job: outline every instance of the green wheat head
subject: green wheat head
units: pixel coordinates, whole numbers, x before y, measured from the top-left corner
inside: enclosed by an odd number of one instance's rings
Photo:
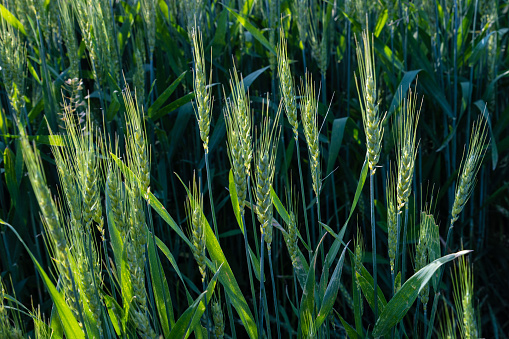
[[[210,85],[207,89],[207,74],[205,68],[205,62],[203,45],[201,33],[196,26],[191,32],[191,36],[193,45],[193,57],[194,63],[193,74],[196,109],[195,111],[199,126],[200,134],[205,152],[208,152],[208,148],[212,103],[211,90]]]
[[[298,137],[298,122],[294,80],[290,70],[289,60],[287,54],[287,43],[284,37],[284,31],[281,26],[280,35],[280,41],[278,45],[277,52],[278,75],[280,79],[280,92],[281,92],[285,108],[286,115],[291,126],[292,126],[295,140],[297,141]]]
[[[188,198],[186,202],[186,212],[188,219],[190,233],[190,237],[192,245],[192,253],[198,265],[202,278],[202,283],[206,277],[206,237],[204,221],[205,222],[203,211],[203,197],[194,177],[193,178],[192,198]]]
[[[396,157],[398,169],[397,192],[397,209],[398,213],[402,212],[403,208],[408,202],[410,196],[413,179],[415,162],[417,151],[416,139],[418,122],[420,114],[420,108],[417,109],[417,94],[410,89],[408,91],[408,97],[404,100],[400,115],[397,118],[395,130],[396,146]]]
[[[260,225],[261,233],[265,235],[265,241],[269,250],[271,249],[272,239],[272,231],[273,207],[270,192],[272,186],[275,173],[275,162],[277,154],[277,148],[279,141],[280,131],[278,124],[281,111],[281,104],[274,119],[271,123],[269,116],[269,106],[267,103],[264,113],[261,129],[261,134],[257,146],[255,159],[254,192],[256,203],[255,211],[257,215]]]
[[[305,83],[301,85],[301,119],[308,148],[313,185],[313,189],[317,197],[321,190],[321,172],[320,159],[318,121],[318,106],[315,91],[315,86],[310,74],[307,73],[305,77]]]
[[[373,38],[369,36],[369,32],[367,30],[362,33],[362,46],[356,41],[357,45],[356,49],[357,57],[359,64],[359,74],[360,82],[355,75],[355,80],[358,92],[364,128],[366,139],[368,164],[372,174],[374,174],[380,157],[381,146],[384,130],[382,126],[383,119],[378,112],[376,74],[375,70]]]
[[[467,153],[463,157],[459,172],[460,174],[457,184],[456,183],[455,197],[451,213],[451,225],[453,225],[458,219],[475,186],[476,179],[475,178],[479,170],[486,151],[487,130],[486,123],[481,117],[479,120],[473,124]]]

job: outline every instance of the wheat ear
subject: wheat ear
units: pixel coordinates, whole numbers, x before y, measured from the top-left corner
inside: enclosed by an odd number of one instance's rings
[[[269,105],[267,104],[262,124],[260,138],[256,152],[255,163],[255,187],[254,192],[257,205],[255,209],[259,221],[261,226],[261,232],[265,237],[265,241],[270,251],[272,240],[272,231],[273,207],[270,192],[272,186],[275,173],[275,161],[277,153],[277,147],[279,140],[280,130],[277,126],[281,111],[281,104],[272,124],[268,115]]]
[[[321,190],[321,176],[320,159],[318,121],[318,109],[315,91],[315,86],[310,74],[306,72],[305,83],[301,85],[301,94],[302,98],[301,105],[301,116],[304,133],[307,143],[309,155],[314,194],[318,197]]]
[[[486,123],[482,119],[473,124],[468,151],[462,162],[460,169],[460,175],[458,183],[456,186],[455,197],[451,214],[451,227],[458,219],[475,186],[476,180],[475,178],[479,170],[485,154],[485,146],[487,135]]]
[[[359,74],[360,82],[355,75],[356,84],[360,103],[361,101],[361,110],[366,138],[368,164],[372,173],[374,173],[379,160],[381,148],[381,143],[384,131],[382,125],[383,120],[378,112],[377,93],[376,76],[375,71],[374,56],[373,37],[370,39],[368,30],[362,33],[362,46],[357,43],[356,51],[359,64]]]
[[[221,307],[221,303],[217,301],[214,301],[211,307],[212,315],[214,323],[214,334],[217,339],[223,339],[224,337],[224,329],[225,327],[223,313]]]
[[[196,109],[195,111],[198,122],[201,138],[205,152],[208,152],[209,135],[212,104],[210,81],[209,82],[209,87],[207,87],[204,52],[202,38],[202,34],[195,25],[191,32],[191,36],[193,44],[193,59],[194,63],[193,74],[193,81],[195,96]]]
[[[284,37],[284,31],[281,26],[280,33],[280,41],[277,50],[277,55],[278,73],[280,80],[280,90],[283,99],[286,115],[291,126],[292,126],[295,140],[297,141],[298,135],[298,122],[294,80],[290,70],[289,62],[287,54],[287,43]]]
[[[477,328],[476,316],[474,308],[474,284],[472,268],[466,258],[460,257],[453,276],[453,291],[455,307],[459,322],[461,337],[467,339],[479,338],[479,332]]]
[[[193,246],[192,251],[194,257],[198,265],[202,278],[202,282],[204,282],[206,278],[206,242],[203,209],[203,197],[197,185],[195,178],[193,178],[192,198],[189,198],[186,203],[186,208],[189,224],[191,242]]]

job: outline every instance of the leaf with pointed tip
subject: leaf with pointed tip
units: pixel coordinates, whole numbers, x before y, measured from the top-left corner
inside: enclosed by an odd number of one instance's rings
[[[273,54],[276,55],[275,49],[274,48],[270,43],[256,27],[247,20],[244,16],[240,15],[233,10],[227,6],[223,4],[223,5],[230,13],[234,15],[238,22],[245,28],[266,48]]]
[[[380,314],[372,333],[373,337],[378,337],[385,334],[403,318],[413,304],[419,293],[426,285],[433,276],[436,270],[437,270],[444,264],[472,251],[470,250],[464,250],[456,253],[444,256],[432,262],[417,272],[410,278],[409,278],[389,302]]]
[[[220,266],[209,283],[206,291],[199,295],[196,299],[180,317],[175,324],[172,329],[168,337],[169,338],[188,338],[190,334],[189,329],[194,329],[198,325],[201,318],[206,309],[206,305],[210,300],[214,291],[221,267]],[[205,296],[205,302],[202,300]]]
[[[315,283],[316,281],[315,276],[316,262],[318,254],[318,250],[326,236],[326,233],[320,241],[318,245],[311,261],[305,285],[304,284],[303,293],[301,298],[300,309],[300,324],[299,322],[300,333],[306,334],[309,333],[308,322],[302,320],[309,319],[313,316],[314,311],[315,299]]]
[[[16,236],[25,248],[32,260],[44,283],[45,284],[58,312],[63,328],[67,338],[78,339],[85,338],[84,333],[69,307],[60,293],[56,288],[49,277],[18,233],[14,227],[0,219],[0,223],[8,227]]]
[[[315,323],[316,329],[320,327],[328,316],[332,309],[336,299],[339,288],[342,269],[344,261],[345,254],[347,247],[345,247],[337,264],[330,281],[328,285],[324,295],[322,304]]]
[[[184,77],[188,71],[184,71],[164,92],[160,95],[148,109],[147,114],[151,119],[159,109],[166,101],[175,90]]]
[[[26,36],[27,34],[23,25],[15,16],[2,5],[0,3],[0,16],[13,27],[17,29]]]

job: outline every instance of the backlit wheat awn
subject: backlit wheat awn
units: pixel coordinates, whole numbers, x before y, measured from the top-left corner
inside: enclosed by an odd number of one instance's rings
[[[446,251],[450,243],[454,224],[458,219],[475,186],[476,180],[476,176],[481,166],[486,150],[487,130],[486,123],[481,116],[472,126],[470,141],[467,152],[463,157],[460,167],[459,176],[456,186],[454,203],[452,207],[450,225],[447,236],[446,245]]]
[[[402,280],[405,281],[406,263],[406,237],[408,226],[408,201],[411,194],[417,150],[417,146],[416,142],[418,121],[420,114],[420,108],[417,108],[417,93],[414,93],[409,87],[407,99],[403,101],[400,115],[396,119],[395,133],[396,137],[396,159],[398,168],[396,193],[397,199],[397,233],[399,242],[402,226],[403,232],[402,262],[401,266],[402,272]],[[401,214],[405,206],[405,213],[404,224],[401,223]]]
[[[278,73],[280,80],[280,90],[283,101],[286,114],[289,122],[292,127],[296,148],[300,183],[301,185],[301,195],[307,239],[308,243],[310,243],[310,235],[308,223],[305,193],[300,156],[300,150],[298,136],[298,129],[299,123],[298,119],[296,98],[295,89],[295,83],[290,68],[287,52],[287,41],[285,40],[283,28],[281,26],[280,36],[280,40],[277,51]],[[306,0],[300,0],[298,3],[299,9]]]
[[[366,140],[367,153],[366,158],[370,171],[370,195],[371,217],[372,248],[374,289],[374,308],[375,318],[378,318],[377,275],[376,250],[376,238],[374,204],[374,176],[380,156],[382,138],[384,133],[382,125],[383,121],[378,111],[376,78],[374,56],[373,36],[370,36],[367,30],[362,33],[362,46],[357,42],[356,51],[359,64],[359,73],[360,81],[357,80],[357,76],[355,76],[356,85],[359,98]]]

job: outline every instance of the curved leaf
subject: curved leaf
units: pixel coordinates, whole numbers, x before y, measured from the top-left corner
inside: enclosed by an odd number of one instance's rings
[[[0,3],[0,13],[1,17],[5,20],[13,27],[17,29],[26,36],[27,34],[24,27],[20,21],[9,11],[2,5]]]
[[[238,22],[248,30],[257,40],[273,54],[276,55],[275,49],[274,48],[258,29],[254,26],[244,17],[240,15],[233,10],[227,6],[223,4],[223,5],[230,13],[234,15]]]
[[[315,325],[317,329],[321,326],[331,311],[336,300],[337,294],[339,289],[342,270],[345,254],[347,247],[345,247],[337,264],[325,293],[321,307],[316,320]]]
[[[43,281],[45,284],[58,312],[64,330],[67,338],[85,339],[84,333],[75,317],[62,296],[57,290],[49,277],[18,233],[14,228],[14,227],[0,219],[0,223],[10,228],[25,248],[32,260]]]
[[[413,304],[419,293],[426,285],[433,276],[436,270],[444,264],[472,251],[470,250],[464,250],[459,252],[441,257],[426,266],[417,272],[411,277],[405,283],[388,303],[381,313],[376,323],[372,333],[373,337],[378,337],[385,334],[403,318]]]

